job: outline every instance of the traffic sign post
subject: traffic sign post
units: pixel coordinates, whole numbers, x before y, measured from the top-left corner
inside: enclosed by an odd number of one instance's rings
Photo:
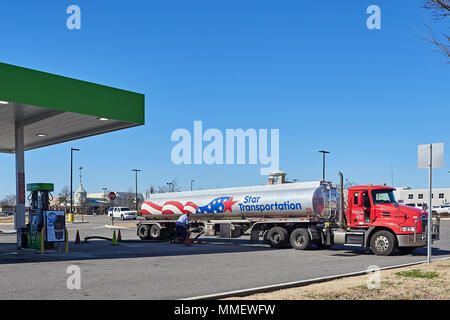
[[[112,208],[113,201],[116,199],[116,193],[112,192],[109,193],[110,204],[110,208]],[[112,210],[111,215],[112,226],[113,224],[114,226],[114,214]]]
[[[427,256],[427,262],[430,263],[431,262],[432,240],[432,180],[432,168],[443,168],[444,143],[437,143],[435,144],[426,144],[418,146],[418,169],[429,169],[429,202],[428,215]]]

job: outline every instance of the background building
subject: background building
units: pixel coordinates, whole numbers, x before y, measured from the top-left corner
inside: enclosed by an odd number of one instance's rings
[[[429,203],[429,189],[412,189],[409,187],[399,187],[394,193],[398,202],[404,204],[416,204]],[[439,206],[444,203],[450,203],[450,188],[433,188],[432,193],[432,206]]]
[[[111,191],[98,193],[87,193],[81,185],[80,186],[73,196],[73,213],[84,213],[91,214],[95,213],[99,214],[104,213],[112,206],[119,207],[128,207],[134,210],[135,206],[135,192],[116,192],[116,199],[111,202],[108,196]],[[56,210],[63,210],[67,211],[70,210],[70,199],[66,202],[63,197],[54,197],[50,202],[51,209]],[[139,205],[139,209],[141,204],[145,199],[144,195],[140,193],[137,194]]]
[[[97,207],[104,206],[110,207],[111,205],[117,207],[128,207],[134,210],[135,206],[135,202],[136,192],[119,192],[113,191],[116,195],[116,199],[111,202],[108,196],[111,191],[106,192],[108,193],[91,193],[87,195],[87,199],[89,206],[93,207]],[[139,203],[139,208],[143,200],[145,200],[143,193],[138,193],[137,195]]]

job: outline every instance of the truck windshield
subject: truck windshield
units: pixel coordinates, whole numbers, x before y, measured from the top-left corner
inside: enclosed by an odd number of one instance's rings
[[[396,201],[394,194],[392,190],[374,190],[373,189],[372,194],[373,201],[375,205],[378,204],[395,203]]]

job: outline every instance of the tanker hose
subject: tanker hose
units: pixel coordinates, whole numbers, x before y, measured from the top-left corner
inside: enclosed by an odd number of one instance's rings
[[[157,240],[140,240],[136,239],[128,240],[118,240],[119,243],[143,243],[141,242],[148,243],[158,243],[167,242],[171,241],[175,239],[175,237],[170,237],[172,238]],[[90,237],[85,237],[84,240],[86,242],[89,240],[96,239],[103,240],[112,241],[112,238],[105,237],[99,236],[88,236]]]

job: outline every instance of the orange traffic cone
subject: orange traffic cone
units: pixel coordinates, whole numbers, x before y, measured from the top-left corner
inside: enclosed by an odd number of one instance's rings
[[[122,241],[121,232],[119,228],[119,230],[117,240],[118,241]]]
[[[77,230],[76,239],[75,240],[75,244],[80,244],[81,243],[80,240],[79,230]]]

